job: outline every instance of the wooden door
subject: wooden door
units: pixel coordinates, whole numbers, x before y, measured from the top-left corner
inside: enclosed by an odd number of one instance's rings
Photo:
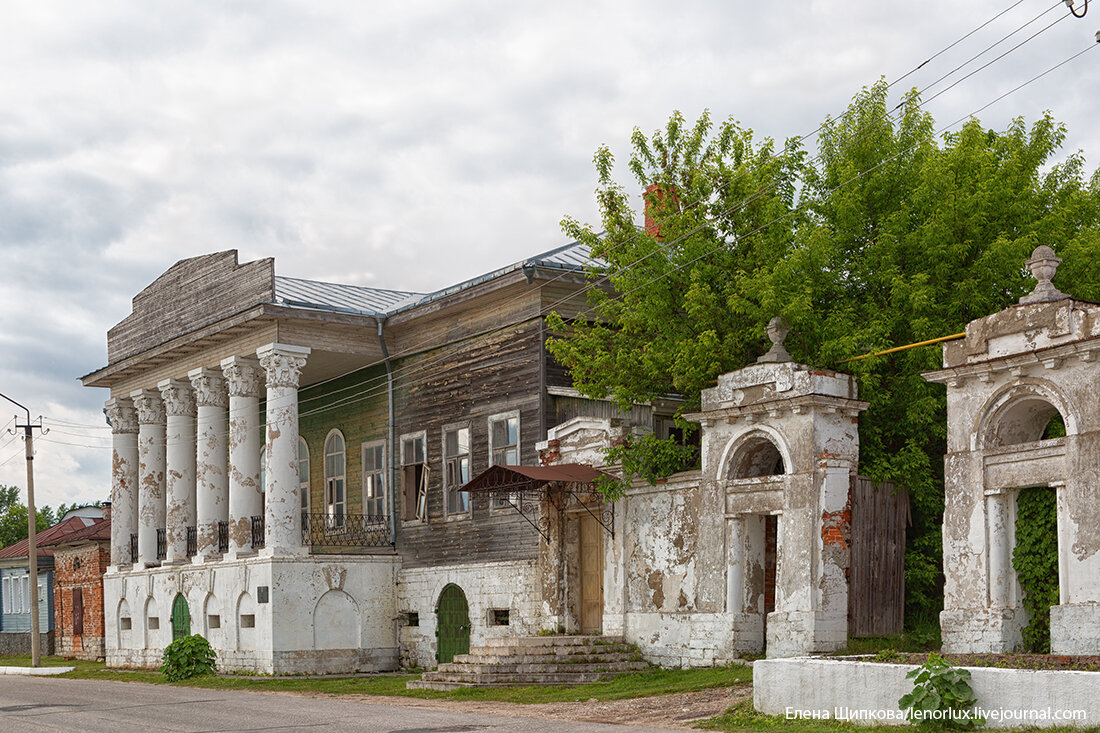
[[[451,663],[455,655],[469,653],[470,639],[470,624],[467,599],[461,588],[453,584],[448,584],[442,591],[436,608],[437,622],[437,661],[441,663]]]
[[[587,633],[598,633],[602,631],[603,585],[603,557],[602,528],[595,518],[586,513],[579,516],[580,615],[581,631]]]
[[[171,620],[173,636],[173,641],[191,634],[190,625],[190,617],[188,605],[185,597],[181,594],[177,594],[173,604]]]

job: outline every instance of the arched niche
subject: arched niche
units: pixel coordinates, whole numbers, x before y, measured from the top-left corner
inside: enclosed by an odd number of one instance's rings
[[[205,631],[205,635],[208,641],[218,649],[222,646],[223,633],[222,629],[224,622],[222,604],[213,592],[207,594],[201,606],[203,615],[202,622],[202,627]]]
[[[360,612],[353,598],[341,589],[331,589],[319,598],[314,610],[313,619],[315,649],[358,649],[361,645],[361,635]]]
[[[1066,435],[1076,433],[1076,420],[1059,390],[1052,385],[1039,382],[1030,382],[1015,385],[995,395],[983,411],[977,430],[978,445],[983,449],[995,449],[1038,442],[1046,436],[1053,423],[1061,421]]]
[[[773,476],[781,476],[790,472],[790,458],[784,447],[782,438],[774,431],[758,428],[750,431],[732,440],[727,447],[724,463],[724,477],[729,480],[735,480]]]
[[[133,631],[133,621],[131,611],[128,602],[125,597],[119,600],[116,617],[118,628],[119,648],[130,648]]]
[[[252,650],[256,648],[256,608],[254,600],[248,592],[242,592],[238,598],[236,608],[237,650]]]

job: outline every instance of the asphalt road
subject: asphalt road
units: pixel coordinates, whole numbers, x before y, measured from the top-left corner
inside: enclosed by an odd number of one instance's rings
[[[122,682],[5,676],[0,678],[0,732],[19,733],[26,731],[80,731],[112,733],[166,731],[208,732],[221,731],[377,731],[381,733],[446,733],[518,731],[534,733],[565,731],[572,733],[654,733],[671,729],[648,728],[511,717],[297,696],[190,688]]]

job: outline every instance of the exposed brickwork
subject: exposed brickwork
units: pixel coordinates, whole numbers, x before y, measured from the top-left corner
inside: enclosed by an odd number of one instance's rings
[[[850,500],[840,512],[822,512],[822,539],[825,546],[835,545],[844,548],[848,547],[850,540],[851,516],[851,507]]]
[[[95,660],[104,658],[104,636],[103,575],[110,562],[109,542],[94,542],[86,544],[55,549],[54,604],[56,643],[57,653],[63,656]],[[81,635],[74,635],[73,593],[76,588],[81,589],[83,630]]]

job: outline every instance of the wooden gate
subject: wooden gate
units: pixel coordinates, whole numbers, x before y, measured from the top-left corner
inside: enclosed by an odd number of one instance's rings
[[[188,605],[185,597],[181,594],[177,594],[173,603],[171,621],[172,625],[173,641],[191,635],[190,624],[190,617]]]
[[[470,624],[467,599],[461,588],[453,584],[448,584],[441,592],[436,610],[437,620],[437,661],[441,663],[452,662],[455,654],[468,654],[470,643]]]
[[[603,545],[602,528],[595,518],[586,513],[579,515],[580,618],[581,631],[587,633],[600,633],[602,629],[603,587]]]
[[[891,483],[876,485],[868,478],[860,476],[853,479],[850,492],[851,528],[848,625],[850,637],[886,636],[902,633],[904,624],[904,560],[906,541],[906,528],[910,521],[909,498],[906,490]]]

